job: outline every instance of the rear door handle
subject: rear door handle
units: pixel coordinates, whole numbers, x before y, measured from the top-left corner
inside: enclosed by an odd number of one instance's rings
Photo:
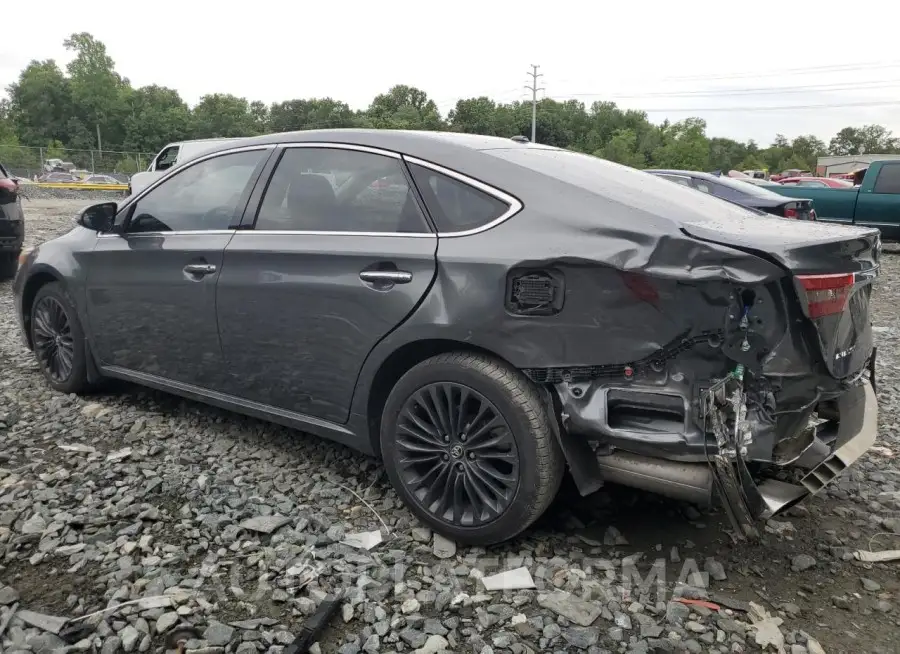
[[[188,264],[183,269],[185,273],[197,276],[203,276],[215,273],[217,269],[215,265],[209,264]]]
[[[362,281],[369,283],[394,284],[401,284],[410,283],[413,278],[413,274],[407,271],[391,270],[364,270],[359,273],[359,276]]]

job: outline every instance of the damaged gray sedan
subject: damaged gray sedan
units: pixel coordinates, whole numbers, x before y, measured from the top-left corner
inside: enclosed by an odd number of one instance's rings
[[[85,392],[107,377],[127,380],[297,428],[382,457],[395,490],[420,519],[459,542],[487,544],[509,539],[525,529],[549,507],[567,470],[584,495],[609,482],[645,489],[690,502],[722,504],[740,536],[754,537],[759,521],[817,492],[873,445],[877,419],[870,300],[881,248],[878,230],[772,219],[638,171],[574,152],[498,138],[425,132],[338,130],[268,135],[225,145],[184,162],[122,204],[104,203],[83,209],[72,232],[23,256],[14,287],[24,342],[33,349],[48,384],[63,392]]]

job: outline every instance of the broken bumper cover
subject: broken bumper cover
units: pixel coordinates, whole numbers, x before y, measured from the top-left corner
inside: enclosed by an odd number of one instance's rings
[[[730,452],[724,450],[710,457],[710,465],[722,505],[734,527],[742,536],[752,538],[758,536],[755,520],[773,517],[820,491],[862,456],[874,444],[877,433],[877,400],[872,383],[866,382],[849,389],[837,400],[840,420],[834,444],[826,455],[794,484],[774,479],[765,479],[758,483],[754,481],[741,455],[740,448]]]
[[[765,505],[761,517],[768,518],[796,504],[808,496],[816,494],[866,453],[876,441],[878,412],[876,395],[873,384],[866,382],[849,390],[838,399],[840,418],[834,448],[828,456],[800,479],[799,484],[791,484],[772,479],[764,481],[755,488]]]

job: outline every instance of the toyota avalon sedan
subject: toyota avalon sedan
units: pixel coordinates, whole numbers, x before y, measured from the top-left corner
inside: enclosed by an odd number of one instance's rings
[[[458,542],[488,544],[513,538],[548,509],[566,473],[584,495],[607,483],[625,484],[698,504],[721,503],[739,536],[756,536],[757,522],[817,492],[873,445],[877,415],[870,300],[881,248],[878,231],[773,218],[639,171],[566,150],[501,138],[433,132],[338,130],[274,134],[221,145],[180,163],[122,203],[100,203],[81,210],[72,231],[24,255],[13,289],[23,335],[49,385],[63,393],[85,393],[104,378],[119,378],[269,420],[342,443],[382,458],[395,490],[423,522]]]

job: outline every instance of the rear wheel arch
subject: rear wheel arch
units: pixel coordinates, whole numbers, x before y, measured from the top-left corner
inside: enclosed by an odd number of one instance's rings
[[[61,277],[47,270],[41,270],[31,275],[26,282],[23,290],[22,299],[22,313],[26,336],[30,347],[33,347],[30,325],[32,309],[39,290],[47,284],[56,282],[66,286]]]
[[[383,361],[374,375],[370,384],[366,405],[366,414],[368,422],[368,436],[370,445],[376,456],[381,457],[380,435],[382,414],[389,394],[403,375],[418,364],[436,355],[452,352],[479,354],[493,358],[506,364],[510,365],[503,357],[486,349],[472,344],[450,339],[427,339],[407,343],[395,350]]]

